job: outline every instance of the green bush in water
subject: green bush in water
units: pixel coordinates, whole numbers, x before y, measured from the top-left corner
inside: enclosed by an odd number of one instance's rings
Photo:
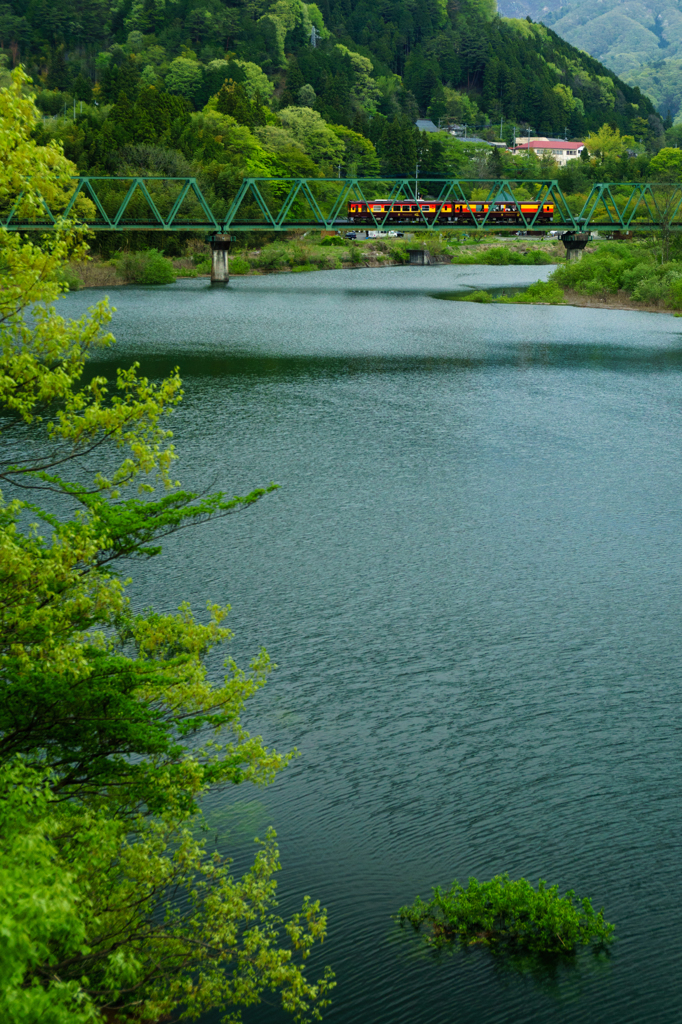
[[[482,303],[489,303],[493,302],[493,298],[492,294],[484,290],[478,290],[458,298],[459,301]]]
[[[498,952],[573,955],[579,945],[606,946],[613,938],[614,926],[604,921],[603,910],[595,911],[589,898],[578,899],[572,890],[561,897],[557,885],[550,887],[541,879],[536,890],[525,878],[513,882],[506,873],[483,883],[471,877],[465,889],[455,880],[447,891],[435,886],[432,899],[425,903],[419,896],[413,904],[400,909],[396,918],[402,924],[411,924],[417,931],[424,925],[428,927],[427,942],[436,946],[452,943],[468,946],[479,944],[488,946]]]
[[[164,257],[162,253],[155,249],[145,251],[126,253],[122,255],[115,261],[118,271],[126,281],[141,285],[163,285],[176,282],[176,274],[171,262]]]

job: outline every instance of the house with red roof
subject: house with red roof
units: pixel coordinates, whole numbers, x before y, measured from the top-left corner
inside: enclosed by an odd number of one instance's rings
[[[568,161],[579,157],[585,142],[577,141],[570,141],[540,137],[531,137],[517,143],[510,151],[515,154],[521,154],[526,153],[530,150],[536,153],[537,157],[541,157],[546,153],[550,154],[560,167],[564,167]]]

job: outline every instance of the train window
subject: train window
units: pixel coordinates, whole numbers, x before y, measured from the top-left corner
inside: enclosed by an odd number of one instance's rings
[[[419,207],[417,206],[412,206],[411,208],[412,212],[417,212],[419,211]]]
[[[375,212],[382,212],[382,207],[380,206],[376,206],[376,205],[372,207],[374,213]]]

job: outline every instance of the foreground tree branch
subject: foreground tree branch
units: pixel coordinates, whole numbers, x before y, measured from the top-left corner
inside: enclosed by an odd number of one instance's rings
[[[240,496],[182,492],[170,474],[175,456],[166,419],[183,396],[178,370],[156,385],[139,375],[137,364],[118,370],[113,383],[101,376],[84,377],[88,355],[114,341],[106,331],[112,312],[104,301],[77,322],[58,317],[59,272],[68,256],[85,256],[85,236],[76,222],[61,222],[53,233],[29,238],[0,229],[0,416],[10,431],[0,439],[0,574],[0,1018],[4,1024],[97,1024],[112,1009],[122,1021],[192,1020],[209,1010],[220,1009],[224,1021],[239,1021],[240,1010],[274,991],[297,1022],[320,1018],[334,982],[329,969],[313,983],[303,969],[310,950],[326,934],[326,913],[309,898],[289,921],[277,914],[275,875],[280,865],[274,831],[268,831],[248,872],[233,878],[229,859],[208,851],[198,836],[202,798],[210,787],[270,782],[296,752],[280,754],[243,729],[241,718],[246,702],[266,681],[272,666],[264,650],[244,670],[227,657],[222,679],[208,675],[207,656],[232,636],[224,623],[228,609],[208,602],[205,621],[199,622],[186,604],[173,615],[133,611],[116,566],[123,559],[157,557],[164,537],[180,529],[250,508],[274,488],[273,484]],[[39,146],[31,139],[37,111],[26,94],[27,78],[16,70],[11,87],[0,93],[0,210],[20,204],[23,216],[39,215],[43,195],[55,210],[67,203],[73,170],[57,145]],[[48,501],[48,507],[16,497],[17,482]],[[18,459],[12,423],[31,452]]]

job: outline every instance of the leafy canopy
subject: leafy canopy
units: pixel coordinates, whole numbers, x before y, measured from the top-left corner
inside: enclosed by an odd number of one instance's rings
[[[668,182],[679,182],[682,178],[682,152],[678,148],[666,147],[660,150],[652,159],[649,166],[649,170],[652,178],[659,181]]]
[[[175,453],[165,419],[183,396],[178,372],[156,384],[141,376],[136,365],[118,370],[115,381],[85,372],[88,355],[114,342],[106,330],[112,311],[104,301],[75,323],[55,312],[67,257],[85,255],[85,238],[75,222],[62,220],[50,234],[19,235],[0,228],[0,608],[0,1018],[10,1024],[31,1024],[38,1019],[71,1024],[102,1021],[104,1010],[131,1020],[193,1019],[215,1008],[233,1022],[268,990],[279,993],[283,1007],[299,1021],[319,1017],[333,983],[329,970],[316,983],[308,980],[302,968],[312,946],[326,934],[326,914],[310,898],[286,921],[277,912],[275,873],[280,867],[275,835],[269,830],[249,871],[234,879],[228,859],[208,851],[200,838],[200,801],[211,785],[269,782],[290,760],[247,732],[240,721],[246,700],[265,683],[271,664],[262,650],[244,670],[228,657],[222,679],[211,678],[206,661],[212,650],[232,636],[224,622],[228,609],[209,602],[206,622],[197,621],[186,604],[175,614],[134,612],[118,564],[158,556],[162,538],[175,530],[250,507],[273,488],[259,488],[244,496],[199,495],[179,490],[171,474]],[[44,197],[53,209],[66,206],[75,170],[56,144],[38,145],[33,135],[39,114],[24,94],[27,78],[17,70],[8,89],[0,91],[1,206],[40,216]]]
[[[585,146],[590,154],[603,163],[607,160],[621,157],[628,148],[635,149],[635,140],[633,136],[621,134],[618,128],[605,123],[598,131],[588,134],[585,140]]]

